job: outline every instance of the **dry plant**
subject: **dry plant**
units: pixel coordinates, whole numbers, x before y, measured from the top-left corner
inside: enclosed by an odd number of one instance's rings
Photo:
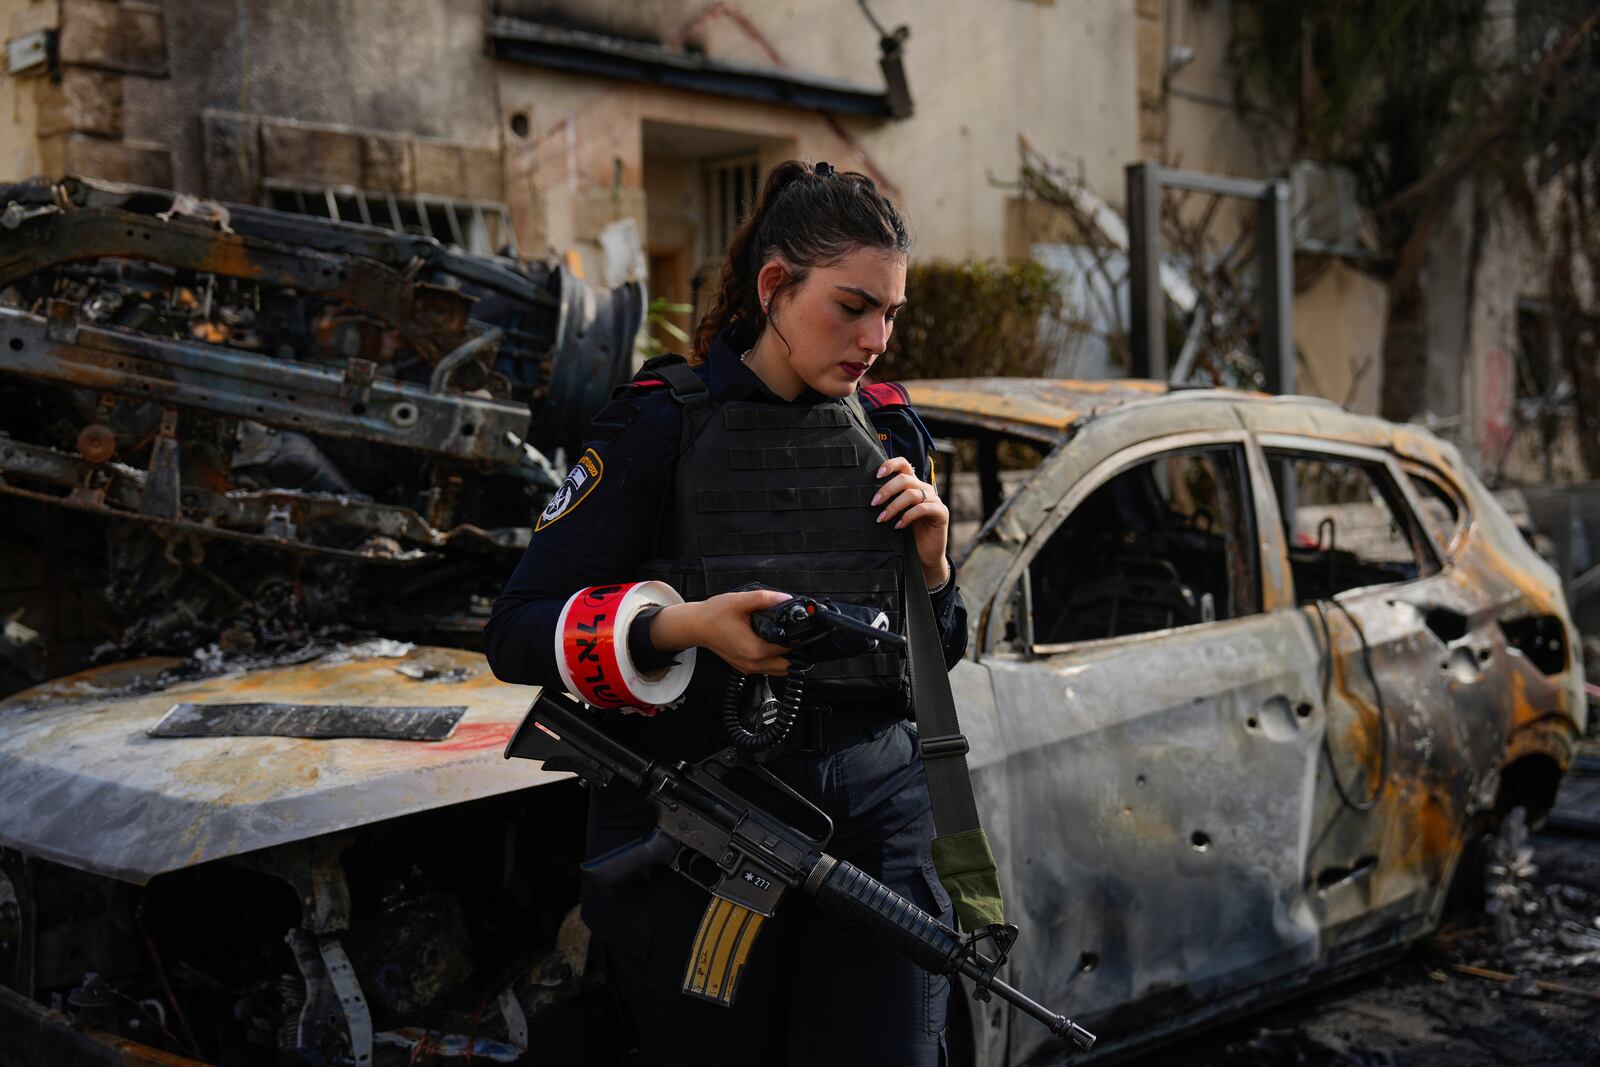
[[[1166,189],[1161,222],[1165,265],[1170,268],[1168,294],[1178,293],[1182,300],[1167,300],[1167,350],[1177,356],[1171,361],[1173,382],[1257,387],[1262,380],[1259,360],[1252,354],[1260,329],[1255,261],[1255,216],[1243,216],[1227,244],[1215,237],[1224,198]],[[1128,366],[1129,326],[1122,300],[1129,284],[1126,221],[1088,188],[1082,176],[1041,151],[1024,135],[1019,141],[1021,189],[1064,215],[1086,255],[1093,277],[1083,289],[1093,296],[1093,307],[1070,310],[1066,322],[1084,332],[1100,332],[1119,363]],[[1201,196],[1202,207],[1192,210],[1190,197]]]

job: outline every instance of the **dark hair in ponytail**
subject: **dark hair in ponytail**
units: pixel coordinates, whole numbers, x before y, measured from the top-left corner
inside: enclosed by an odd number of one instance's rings
[[[777,165],[768,176],[755,209],[731,237],[715,294],[694,333],[693,358],[704,359],[717,335],[725,328],[735,327],[752,343],[769,318],[757,298],[757,277],[764,262],[779,254],[793,269],[772,298],[803,282],[812,267],[834,263],[860,247],[908,254],[912,242],[900,213],[870,178],[855,172],[838,172],[824,162],[812,167],[796,159]]]

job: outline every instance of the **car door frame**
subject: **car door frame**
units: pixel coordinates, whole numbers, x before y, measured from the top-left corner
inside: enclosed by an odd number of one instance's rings
[[[1139,1014],[1147,1038],[1151,1013],[1174,1031],[1221,1011],[1236,998],[1260,997],[1274,983],[1313,964],[1319,951],[1314,921],[1295,898],[1300,886],[1298,859],[1309,824],[1308,800],[1322,723],[1315,684],[1315,645],[1308,627],[1297,622],[1284,627],[1294,609],[1275,498],[1263,494],[1267,469],[1249,430],[1235,427],[1171,432],[1122,444],[1091,465],[1048,508],[1048,517],[1023,539],[987,605],[974,658],[987,668],[994,689],[1012,797],[1002,810],[1038,819],[1033,807],[1055,784],[1043,755],[1052,744],[1047,710],[1029,711],[1007,706],[1008,691],[1017,692],[1008,676],[1032,671],[1046,694],[1051,662],[1078,655],[1092,661],[1127,650],[1137,658],[1143,645],[1155,656],[1163,640],[1190,646],[1190,663],[1204,663],[1195,649],[1234,643],[1260,648],[1272,640],[1271,655],[1257,655],[1254,663],[1275,663],[1270,679],[1246,679],[1194,699],[1188,694],[1157,712],[1191,719],[1201,730],[1261,731],[1268,718],[1283,753],[1274,781],[1285,784],[1280,796],[1259,798],[1280,808],[1279,830],[1295,841],[1290,863],[1252,858],[1251,863],[1221,867],[1223,880],[1257,876],[1277,862],[1270,891],[1254,885],[1259,900],[1269,902],[1279,940],[1268,944],[1260,931],[1224,963],[1227,945],[1214,952],[1191,946],[1178,964],[1167,953],[1146,948],[1149,959],[1114,958],[1115,945],[1073,945],[1054,908],[1063,892],[1073,894],[1076,875],[1054,871],[1055,864],[1036,847],[1010,840],[1006,850],[1021,904],[1021,917],[1032,932],[1028,948],[1059,961],[1081,950],[1074,1000],[1114,1030]],[[1088,496],[1120,473],[1164,454],[1218,448],[1237,448],[1242,458],[1240,491],[1245,493],[1254,532],[1259,611],[1235,618],[1073,643],[1070,649],[1043,656],[1022,648],[1030,634],[1019,624],[1015,638],[998,640],[1004,604],[1015,615],[1032,561]],[[1200,812],[1173,815],[1171,802],[1156,800],[1155,772],[1136,774],[1132,767],[1114,789],[1129,791],[1128,816],[1134,817],[1134,789],[1152,810],[1166,804],[1165,821],[1186,820],[1184,826],[1152,826],[1167,838],[1172,852],[1161,861],[1203,879],[1210,839],[1186,821]],[[1196,796],[1220,810],[1244,811],[1254,806],[1239,799],[1238,773],[1231,766]],[[1019,977],[1049,996],[1063,977],[1024,959]],[[1099,727],[1113,732],[1128,725],[1149,744],[1154,736],[1146,725],[1112,715]],[[1011,1034],[1010,1055],[1021,1060],[1033,1052],[1033,1038],[1020,1027]],[[1184,1005],[1159,1003],[1174,986],[1207,993]],[[1227,912],[1227,889],[1200,888],[1200,902]],[[1234,844],[1219,833],[1212,861],[1220,865]],[[1123,930],[1106,936],[1123,938],[1123,949],[1139,941],[1139,931]],[[1155,913],[1142,920],[1154,929],[1168,921]],[[1054,842],[1057,853],[1071,853],[1073,845],[1064,839]],[[1124,876],[1101,870],[1112,882]],[[1103,876],[1093,892],[1104,894]],[[1096,997],[1096,981],[1107,987]]]
[[[1347,958],[1381,952],[1404,944],[1437,923],[1464,843],[1462,834],[1486,753],[1474,752],[1468,715],[1476,709],[1492,715],[1493,687],[1479,686],[1478,657],[1487,653],[1491,624],[1451,639],[1438,631],[1440,613],[1468,616],[1475,608],[1451,579],[1454,558],[1422,518],[1421,499],[1398,456],[1381,448],[1286,432],[1257,432],[1256,441],[1266,467],[1266,452],[1278,451],[1374,465],[1384,470],[1404,505],[1412,542],[1419,555],[1419,573],[1413,578],[1344,589],[1330,596],[1334,611],[1309,604],[1296,610],[1317,615],[1328,665],[1324,711],[1328,718],[1326,759],[1320,764],[1316,813],[1318,829],[1306,873],[1328,948]],[[1380,788],[1374,791],[1368,767],[1375,762],[1384,770]],[[1277,487],[1269,477],[1267,487],[1277,507]]]

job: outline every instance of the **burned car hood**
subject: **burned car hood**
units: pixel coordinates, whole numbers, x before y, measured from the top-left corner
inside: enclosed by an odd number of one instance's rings
[[[398,646],[401,654],[360,659],[340,651],[308,662],[221,675],[136,695],[96,695],[91,676],[73,686],[54,683],[0,704],[0,843],[73,867],[140,884],[162,873],[275,845],[569,778],[525,761],[506,761],[501,752],[538,690],[497,682],[480,654],[454,649]],[[252,703],[466,708],[443,741],[265,736],[151,737],[148,732],[177,704]]]

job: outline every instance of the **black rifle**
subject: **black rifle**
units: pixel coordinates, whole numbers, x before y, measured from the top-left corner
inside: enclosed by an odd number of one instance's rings
[[[830,818],[766,770],[726,749],[699,763],[649,759],[606,734],[584,708],[566,696],[542,692],[504,754],[543,761],[546,769],[573,771],[592,786],[605,787],[618,778],[646,794],[657,807],[658,823],[648,836],[584,864],[585,872],[606,892],[667,865],[712,893],[685,975],[684,991],[725,1004],[732,1003],[742,966],[763,919],[772,916],[783,893],[794,888],[814,898],[825,909],[877,939],[926,970],[939,975],[964,975],[973,981],[977,1000],[996,994],[1086,1051],[1096,1037],[1064,1016],[1052,1012],[995,976],[1017,934],[1014,926],[988,927],[966,938],[853,865],[823,852],[833,832]]]

